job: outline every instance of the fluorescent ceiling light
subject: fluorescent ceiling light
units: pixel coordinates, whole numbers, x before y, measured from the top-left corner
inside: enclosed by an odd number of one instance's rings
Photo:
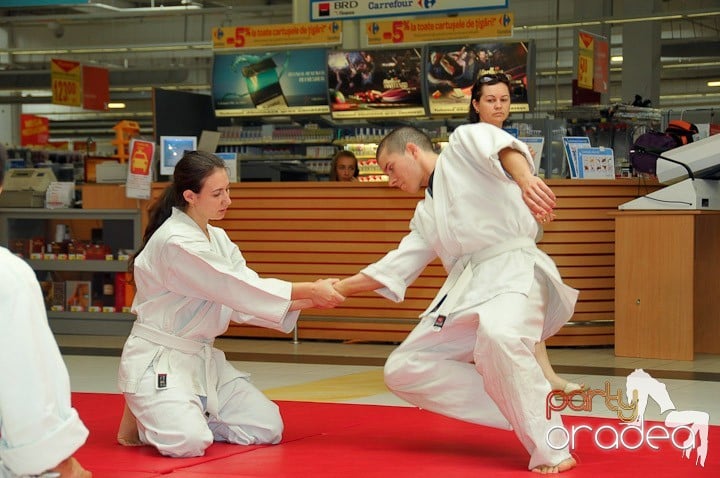
[[[614,62],[619,63],[623,61],[623,56],[612,56],[610,59],[611,62]]]
[[[666,16],[662,16],[644,17],[634,18],[618,19],[608,20],[607,23],[616,24],[636,22],[657,21],[679,19],[683,18],[683,15],[668,15]]]
[[[121,102],[112,102],[108,103],[108,108],[111,109],[122,109],[126,108],[126,104]]]
[[[707,84],[708,87],[720,87],[720,81],[708,81]]]

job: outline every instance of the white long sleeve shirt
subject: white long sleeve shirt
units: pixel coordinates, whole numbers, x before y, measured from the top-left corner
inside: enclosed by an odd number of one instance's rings
[[[0,246],[0,461],[16,475],[35,475],[52,468],[75,453],[77,449],[85,443],[89,433],[71,404],[71,393],[68,373],[49,326],[42,292],[34,272],[27,263]]]

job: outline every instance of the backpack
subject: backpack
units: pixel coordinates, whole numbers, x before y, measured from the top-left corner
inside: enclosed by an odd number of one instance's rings
[[[639,136],[634,143],[629,153],[629,159],[632,166],[635,171],[654,175],[656,174],[656,162],[659,155],[678,146],[676,140],[670,135],[662,132],[651,130]]]
[[[698,133],[698,129],[696,125],[682,120],[671,120],[664,133],[662,132],[651,130],[639,136],[634,143],[629,155],[629,159],[632,166],[635,171],[654,175],[656,174],[656,164],[658,156],[671,149],[693,142],[693,136]]]
[[[664,132],[674,138],[677,146],[681,146],[693,142],[694,137],[699,131],[695,124],[682,120],[673,120],[669,122],[669,124]]]

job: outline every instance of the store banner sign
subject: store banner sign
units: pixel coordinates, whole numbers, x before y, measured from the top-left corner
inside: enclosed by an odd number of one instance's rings
[[[82,68],[79,62],[56,59],[51,59],[51,78],[52,104],[71,106],[81,106],[82,102]]]
[[[582,88],[589,89],[593,89],[594,59],[594,36],[588,33],[580,31],[578,34],[578,53],[577,74],[578,86]]]
[[[600,93],[608,93],[609,77],[609,43],[607,39],[603,37],[596,37],[595,41],[594,60],[593,91]]]
[[[577,39],[577,79],[578,87],[594,91],[598,93],[606,93],[608,90],[609,74],[609,44],[606,38],[587,32],[579,31]]]
[[[21,145],[24,146],[47,145],[49,138],[49,122],[48,118],[29,114],[21,114],[20,127],[21,131]]]
[[[310,0],[310,21],[320,21],[395,16],[410,16],[428,14],[456,13],[464,11],[495,9],[508,9],[508,0],[474,0],[470,2],[466,0],[339,0],[335,1],[321,0]]]
[[[86,5],[91,3],[91,0],[3,0],[0,4],[0,6],[4,8],[19,7],[30,7],[47,6],[60,5],[64,6],[77,5]]]
[[[461,16],[426,19],[387,21],[367,21],[365,28],[367,45],[373,46],[377,45],[421,43],[456,40],[507,37],[511,37],[514,21],[514,15],[508,12],[491,15]]]
[[[324,45],[322,46],[338,45],[342,43],[342,24],[338,22],[326,22],[322,23],[297,23],[258,25],[231,27],[217,27],[212,30],[213,50],[224,50],[262,48],[282,46],[290,47],[299,46]]]
[[[83,109],[104,111],[108,109],[108,104],[110,99],[109,90],[109,74],[108,69],[90,66],[82,66],[83,105]]]

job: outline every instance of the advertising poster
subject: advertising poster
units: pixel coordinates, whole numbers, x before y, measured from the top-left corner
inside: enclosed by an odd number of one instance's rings
[[[227,116],[255,116],[279,114],[285,115],[298,114],[327,114],[330,110],[327,97],[326,52],[325,48],[232,54],[218,54],[214,55],[212,93],[215,112],[218,117]]]
[[[49,136],[49,118],[28,114],[21,114],[20,126],[21,134],[21,146],[27,146],[44,145],[48,144]]]
[[[369,50],[352,50],[330,51],[327,58],[328,91],[330,96],[331,113],[334,118],[372,118],[414,116],[421,116],[425,114],[422,97],[421,80],[421,50],[414,48]]]
[[[151,169],[155,151],[155,144],[150,141],[145,141],[136,139],[132,139],[130,144],[129,165],[126,183],[126,198],[150,199],[151,191],[152,178]]]
[[[425,82],[430,114],[438,114],[467,115],[471,100],[472,87],[477,78],[484,75],[506,75],[511,84],[511,112],[530,112],[528,73],[531,61],[530,46],[527,42],[513,42],[511,43],[466,43],[450,45],[429,45],[425,51]]]

